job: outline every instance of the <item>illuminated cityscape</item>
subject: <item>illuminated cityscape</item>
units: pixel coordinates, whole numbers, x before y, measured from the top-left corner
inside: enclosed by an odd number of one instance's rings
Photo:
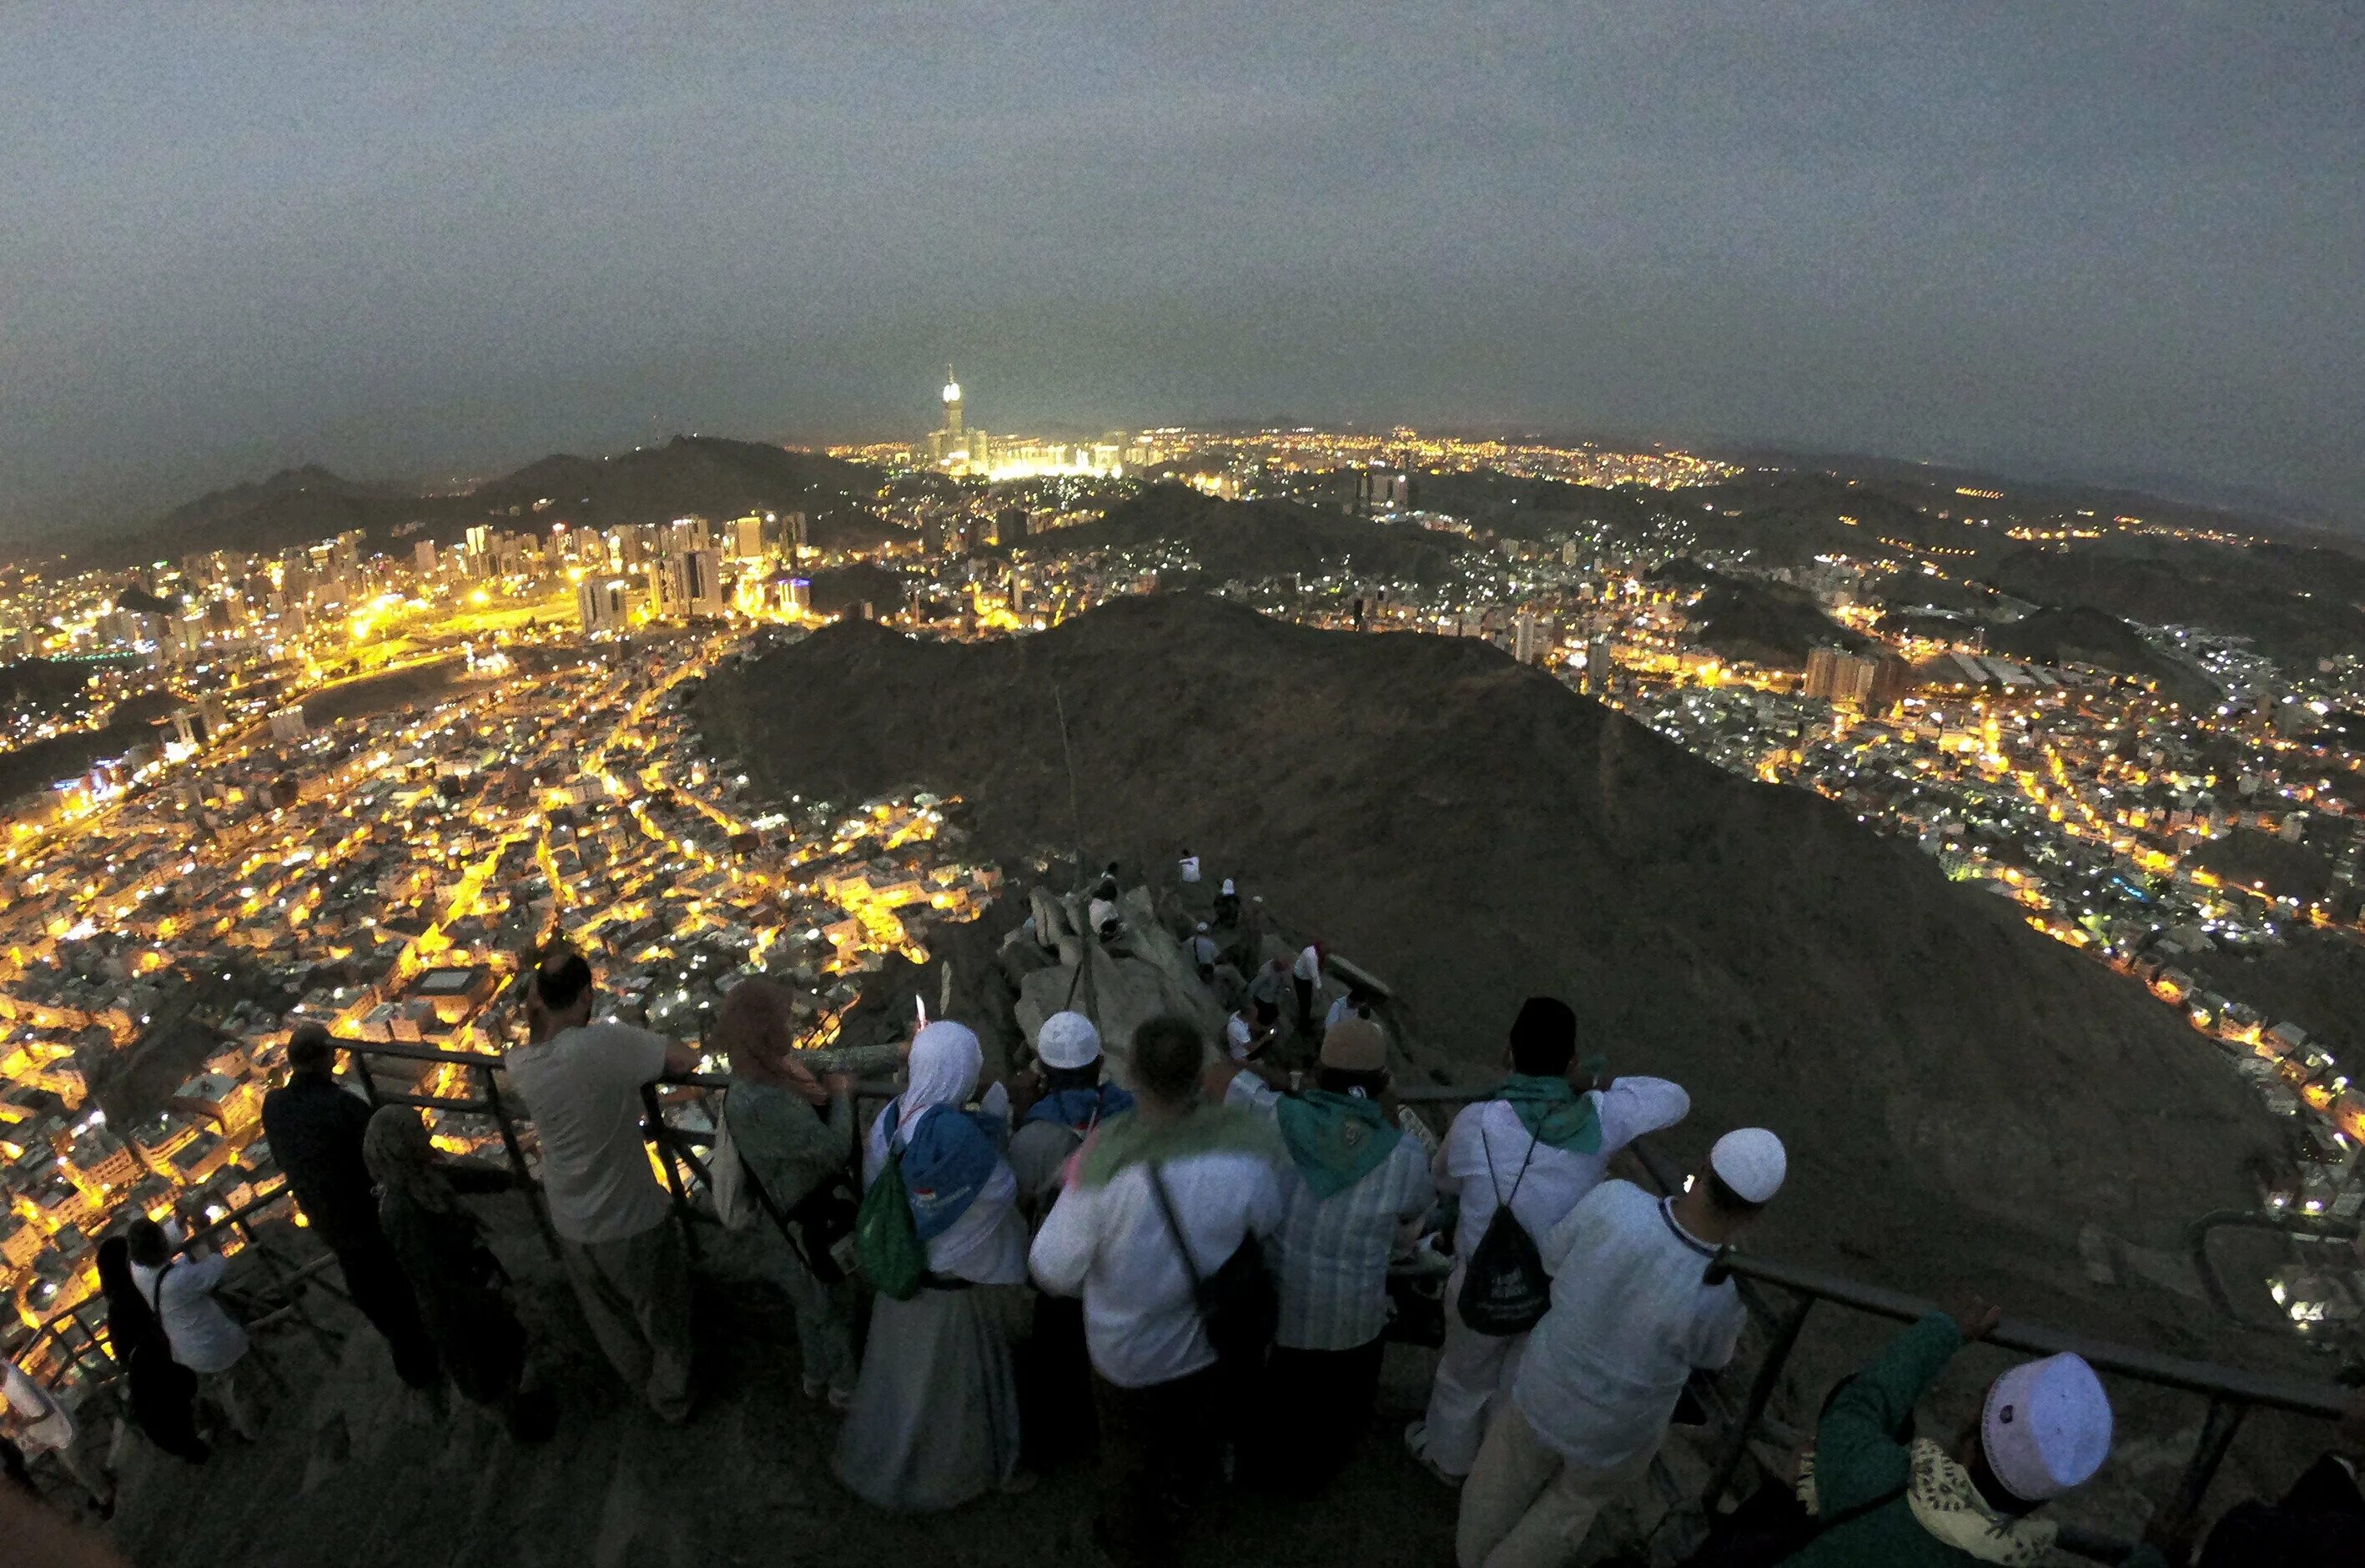
[[[2365,1102],[2333,1045],[2191,977],[2205,955],[2271,947],[2293,926],[2359,936],[2358,756],[2306,736],[2325,714],[2365,704],[2365,662],[2353,655],[2292,673],[2192,628],[2150,627],[2145,635],[2222,699],[2195,708],[2105,668],[1989,656],[1974,626],[1895,629],[1872,606],[1900,572],[1944,574],[1945,555],[1904,543],[1864,558],[1824,553],[1803,571],[1701,545],[1679,517],[1636,539],[1582,522],[1515,535],[1418,502],[1438,476],[1469,472],[1675,493],[1740,471],[1687,453],[1313,431],[1129,432],[1087,445],[1007,444],[966,423],[962,388],[947,378],[944,426],[925,446],[839,453],[881,464],[876,543],[813,549],[803,515],[773,511],[609,527],[473,524],[451,545],[342,534],[273,553],[199,552],[133,570],[15,576],[3,607],[18,656],[88,675],[9,714],[18,742],[125,735],[116,712],[150,712],[135,737],[12,807],[0,892],[4,1279],[17,1319],[30,1327],[94,1289],[90,1239],[119,1212],[225,1214],[270,1189],[256,1110],[293,1024],[316,1017],[344,1036],[498,1050],[505,1024],[494,1002],[522,953],[555,930],[614,956],[604,980],[660,1033],[698,1038],[719,977],[779,969],[813,986],[820,1032],[883,954],[923,957],[929,924],[963,918],[992,874],[959,861],[947,801],[755,803],[730,759],[702,756],[674,694],[719,661],[850,613],[948,640],[1039,631],[1115,596],[1200,588],[1307,625],[1488,640],[1735,774],[1817,791],[2018,908],[2029,925],[2140,978],[2305,1132],[2264,1193],[2269,1204],[2354,1218]],[[1446,571],[1391,578],[1339,562],[1315,574],[1260,575],[1205,559],[1189,530],[1073,549],[1091,527],[1176,481],[1228,502],[1294,503],[1320,484],[1379,538],[1451,541]],[[1788,668],[1719,653],[1677,564],[1803,592],[1870,653],[1820,647]],[[163,1110],[130,1127],[108,1125],[93,1088],[149,1050],[186,1061]],[[2332,879],[2303,892],[2222,854],[2264,840],[2320,853]],[[813,586],[846,570],[881,574],[873,599],[817,612]],[[2335,1282],[2292,1316],[2356,1317],[2357,1287]],[[457,1117],[439,1136],[457,1149],[490,1137]],[[899,475],[950,480],[906,496]]]

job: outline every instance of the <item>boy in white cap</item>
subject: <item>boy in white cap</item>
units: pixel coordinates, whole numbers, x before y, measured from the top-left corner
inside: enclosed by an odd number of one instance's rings
[[[1946,1568],[1977,1563],[2033,1564],[2047,1559],[2057,1527],[2029,1517],[2040,1504],[2083,1483],[2100,1468],[2111,1447],[2113,1421],[2108,1397],[2090,1366],[2072,1353],[2013,1366],[1989,1386],[1978,1417],[1949,1447],[1903,1435],[1917,1403],[1963,1345],[1985,1337],[2001,1319],[1998,1311],[1976,1303],[1955,1312],[1932,1312],[1898,1338],[1880,1357],[1839,1387],[1824,1412],[1799,1479],[1799,1495],[1821,1524],[1821,1533],[1788,1561],[1803,1568]],[[2140,1551],[2129,1562],[2157,1562]]]
[[[1644,1476],[1692,1371],[1722,1367],[1731,1361],[1747,1314],[1731,1279],[1709,1285],[1703,1275],[1719,1249],[1738,1237],[1778,1192],[1788,1169],[1783,1145],[1769,1130],[1744,1127],[1723,1136],[1681,1196],[1659,1199],[1626,1181],[1604,1181],[1546,1235],[1539,1251],[1552,1280],[1550,1309],[1530,1334],[1512,1382],[1510,1401],[1497,1407],[1463,1493],[1455,1543],[1460,1568],[1552,1568],[1575,1562],[1601,1506]]]

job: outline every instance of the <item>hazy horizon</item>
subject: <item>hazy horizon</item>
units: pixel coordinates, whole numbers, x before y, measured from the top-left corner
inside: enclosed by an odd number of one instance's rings
[[[838,6],[824,24],[741,6],[412,7],[381,17],[259,3],[225,13],[130,4],[93,18],[22,9],[0,70],[0,191],[20,220],[0,235],[0,529],[134,522],[204,490],[310,461],[363,478],[498,473],[549,451],[610,451],[689,431],[809,443],[921,435],[949,359],[985,429],[1098,428],[1229,418],[1608,432],[1699,445],[1872,454],[2102,485],[2290,497],[2355,530],[2365,519],[2355,393],[2365,342],[2365,17],[2328,5],[1955,8],[1707,4],[1671,13],[1586,6],[1195,7],[1104,26],[1069,6]]]

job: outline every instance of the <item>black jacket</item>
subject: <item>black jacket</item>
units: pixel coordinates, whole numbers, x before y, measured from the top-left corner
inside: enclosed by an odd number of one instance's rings
[[[368,1244],[381,1240],[374,1186],[363,1159],[364,1136],[374,1107],[339,1087],[334,1080],[314,1074],[297,1074],[288,1084],[267,1094],[261,1112],[263,1128],[273,1153],[307,1218],[331,1249]]]

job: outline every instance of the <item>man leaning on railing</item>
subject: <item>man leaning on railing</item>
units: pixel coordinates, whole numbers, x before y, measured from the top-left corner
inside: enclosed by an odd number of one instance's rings
[[[693,1073],[700,1061],[696,1049],[616,1021],[593,1022],[594,987],[588,962],[571,948],[555,947],[538,964],[526,997],[531,1039],[506,1053],[505,1070],[539,1133],[544,1189],[567,1274],[600,1348],[626,1383],[670,1425],[687,1421],[691,1404],[691,1342],[687,1259],[667,1194],[654,1173],[643,1140],[641,1088],[664,1075]]]

